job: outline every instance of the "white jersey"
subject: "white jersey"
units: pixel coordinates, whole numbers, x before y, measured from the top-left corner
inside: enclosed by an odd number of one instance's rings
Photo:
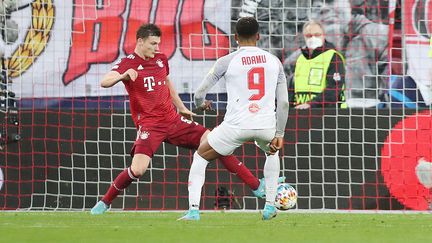
[[[197,91],[195,95],[196,103],[200,103],[204,97],[206,92],[221,78],[225,78],[226,88],[228,94],[227,109],[224,120],[225,124],[231,127],[242,129],[267,129],[276,127],[276,116],[275,112],[276,98],[287,99],[287,97],[277,97],[277,85],[282,83],[286,93],[286,79],[282,65],[278,58],[268,52],[256,47],[248,46],[242,47],[232,53],[219,59],[207,76],[203,83]]]

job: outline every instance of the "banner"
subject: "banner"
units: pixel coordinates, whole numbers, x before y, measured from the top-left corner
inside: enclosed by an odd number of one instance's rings
[[[106,72],[110,70],[112,63],[134,51],[136,31],[141,24],[153,22],[163,30],[160,50],[168,56],[170,67],[170,77],[174,82],[179,93],[190,93],[194,91],[217,58],[227,54],[229,50],[230,16],[230,4],[223,0],[208,1],[200,0],[190,0],[186,1],[174,0],[142,1],[114,0],[108,1],[81,0],[69,1],[39,0],[22,0],[19,5],[4,7],[10,17],[6,21],[7,28],[0,41],[0,52],[3,58],[3,67],[7,72],[12,83],[9,88],[15,92],[18,97],[66,97],[120,95],[125,94],[124,86],[117,85],[111,89],[101,89],[98,82]],[[212,92],[219,92],[224,90],[217,85]]]
[[[403,10],[404,15],[403,19],[404,33],[405,38],[404,41],[403,46],[406,52],[407,70],[407,74],[413,78],[421,92],[426,104],[432,104],[432,58],[428,56],[430,45],[430,41],[432,30],[432,0],[407,0],[403,2]]]
[[[99,81],[110,68],[113,63],[133,51],[135,44],[135,33],[140,24],[152,22],[161,27],[162,33],[161,51],[168,56],[171,69],[170,75],[179,93],[193,93],[216,59],[229,53],[236,44],[231,35],[233,25],[240,16],[256,16],[260,23],[261,38],[258,45],[278,56],[284,63],[289,75],[292,71],[291,65],[296,60],[297,50],[303,43],[301,32],[302,24],[310,18],[321,19],[328,33],[327,37],[343,52],[347,62],[347,87],[350,93],[358,92],[361,97],[379,98],[386,89],[388,33],[388,2],[380,2],[378,13],[373,5],[376,1],[369,0],[347,4],[345,0],[329,1],[324,4],[319,1],[302,0],[294,1],[275,1],[271,3],[267,0],[242,1],[238,0],[227,1],[181,0],[137,1],[126,0],[106,1],[83,0],[65,1],[43,0],[23,0],[13,6],[2,7],[9,17],[5,20],[6,30],[0,41],[0,55],[3,59],[2,65],[13,82],[9,87],[20,97],[71,97],[121,95],[125,94],[123,86],[117,85],[110,89],[99,88]],[[325,21],[327,10],[336,10],[334,17],[330,24]],[[428,7],[430,1],[405,1],[407,7],[418,2]],[[210,92],[225,92],[222,82]],[[338,38],[342,36],[353,36],[353,38]],[[343,26],[352,26],[348,30]],[[372,49],[377,51],[367,52]]]

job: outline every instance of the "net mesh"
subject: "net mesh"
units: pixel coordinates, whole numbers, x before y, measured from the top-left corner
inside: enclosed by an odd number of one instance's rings
[[[305,45],[302,33],[303,25],[311,18],[322,22],[328,37],[345,58],[347,102],[352,109],[328,109],[290,110],[281,160],[282,175],[298,190],[298,209],[407,209],[424,210],[430,208],[429,169],[432,119],[427,102],[427,92],[417,86],[429,88],[431,58],[424,55],[429,52],[430,21],[428,1],[342,0],[315,1],[311,0],[232,0],[227,8],[227,1],[91,1],[83,0],[70,3],[38,0],[25,3],[12,9],[0,8],[2,32],[2,77],[0,87],[0,147],[0,209],[83,210],[91,208],[107,190],[113,180],[132,161],[128,153],[137,135],[130,115],[128,98],[120,85],[107,91],[95,87],[112,62],[133,50],[134,30],[141,22],[154,22],[164,27],[163,48],[169,53],[171,72],[182,100],[192,110],[193,92],[216,59],[237,48],[233,32],[236,20],[242,16],[256,16],[262,29],[259,46],[273,53],[282,60],[288,79],[292,78],[299,47]],[[176,210],[187,208],[187,179],[193,151],[163,143],[156,153],[146,174],[130,186],[110,206],[115,209]],[[202,201],[203,208],[261,209],[265,201],[254,197],[249,189],[234,175],[229,174],[218,161],[208,166]],[[222,121],[227,99],[221,83],[208,98],[214,101],[217,111],[198,115],[196,121],[211,129]],[[264,155],[250,142],[235,151],[235,155],[259,178],[263,176]],[[33,45],[32,51],[24,52],[35,40],[27,36],[39,35],[44,45]],[[110,36],[118,42],[107,39],[106,23],[114,30]],[[17,40],[8,39],[16,28],[20,31]],[[22,60],[29,57],[31,65]]]

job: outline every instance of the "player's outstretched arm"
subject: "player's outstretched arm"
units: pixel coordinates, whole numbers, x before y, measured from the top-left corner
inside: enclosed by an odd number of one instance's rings
[[[212,110],[211,104],[212,102],[208,100],[204,100],[207,93],[222,77],[225,73],[232,58],[232,55],[228,58],[225,56],[216,61],[214,65],[210,70],[196,91],[194,97],[194,102],[197,108],[203,110]]]
[[[286,125],[288,117],[289,106],[287,86],[287,80],[283,70],[282,63],[279,66],[279,71],[278,80],[276,88],[276,100],[277,104],[276,111],[276,130],[275,137],[278,141],[278,145],[282,146],[282,144],[279,144],[283,139]]]
[[[106,74],[103,78],[100,83],[101,87],[106,88],[112,87],[113,86],[117,83],[122,80],[130,80],[134,81],[137,77],[138,75],[136,71],[132,69],[128,69],[127,71],[122,74],[116,71],[111,71]]]
[[[193,120],[193,116],[196,115],[196,114],[191,111],[186,107],[176,91],[172,82],[168,76],[167,75],[166,79],[170,92],[171,97],[174,105],[175,105],[178,110],[179,114],[185,117],[190,120]]]

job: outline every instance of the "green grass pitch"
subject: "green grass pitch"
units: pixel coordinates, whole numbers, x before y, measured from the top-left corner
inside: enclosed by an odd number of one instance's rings
[[[262,221],[258,212],[248,213],[241,213],[205,212],[201,214],[201,220],[196,222],[175,220],[183,214],[179,212],[140,212],[111,212],[98,216],[93,216],[86,212],[0,212],[0,242],[93,242],[198,242],[202,243],[217,242],[287,242],[291,243],[306,242],[432,242],[432,214],[427,213],[419,214],[338,213],[281,213],[275,218],[269,221]]]

